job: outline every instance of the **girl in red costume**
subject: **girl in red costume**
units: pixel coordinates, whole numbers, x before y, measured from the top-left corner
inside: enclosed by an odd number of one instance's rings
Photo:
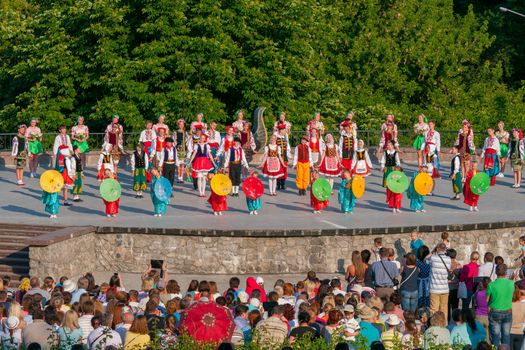
[[[116,217],[119,211],[119,206],[120,198],[115,201],[109,202],[103,199],[103,201],[105,205],[105,212],[108,218],[109,217]],[[112,178],[113,179],[117,180],[116,176],[115,175],[112,171],[111,169],[105,169],[104,172],[104,179]]]
[[[317,199],[314,195],[312,190],[314,186],[311,186],[310,191],[310,203],[314,214],[318,214],[322,211],[321,210],[327,207],[328,207],[329,201],[330,200],[321,201]],[[317,171],[313,171],[312,174],[312,178],[311,182],[312,184],[319,178],[319,174]]]
[[[217,194],[212,190],[209,198],[208,201],[211,205],[215,216],[219,215],[222,216],[224,211],[228,211],[227,200],[227,196],[222,196]],[[211,183],[211,180],[215,174],[213,173],[208,173],[208,178]]]
[[[471,165],[470,169],[467,173],[465,183],[463,187],[464,203],[470,206],[469,210],[479,212],[478,205],[479,196],[473,193],[470,188],[470,184],[472,177],[478,173],[477,168],[478,162],[475,160],[470,161]]]

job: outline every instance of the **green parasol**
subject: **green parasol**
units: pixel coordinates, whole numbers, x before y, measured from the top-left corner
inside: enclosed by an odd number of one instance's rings
[[[109,202],[113,202],[119,199],[121,195],[122,190],[121,186],[119,182],[113,179],[109,178],[110,179],[106,179],[101,183],[100,188],[100,192],[101,196],[105,201]]]
[[[332,191],[330,184],[328,180],[324,178],[319,178],[313,183],[312,188],[312,192],[315,198],[321,201],[325,201],[329,199],[331,197]]]
[[[399,171],[392,171],[388,176],[386,180],[387,188],[391,191],[395,193],[401,193],[405,192],[408,188],[409,186],[409,182],[407,177],[403,172]]]
[[[470,188],[472,192],[476,195],[480,195],[483,194],[487,192],[490,186],[490,177],[484,172],[480,172],[475,175],[472,178],[470,182]]]

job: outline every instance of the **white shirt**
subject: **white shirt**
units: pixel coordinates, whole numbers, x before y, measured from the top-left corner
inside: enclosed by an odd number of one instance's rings
[[[495,264],[492,262],[487,262],[478,267],[478,277],[491,277],[492,281],[496,278],[495,268]]]
[[[349,135],[344,129],[341,133],[341,136],[339,140],[339,155],[342,159],[343,145],[344,136],[346,136],[353,139],[353,149],[350,151],[352,155],[354,153],[357,147],[357,140],[355,136],[354,136],[352,131]]]
[[[208,133],[208,143],[211,144],[218,144],[220,147],[222,139],[220,132],[219,132],[215,130],[210,130]]]
[[[153,142],[154,139],[156,139],[156,132],[152,129],[150,130],[144,129],[146,130],[142,130],[140,134],[139,141],[140,142],[144,143],[145,142]],[[149,131],[149,134],[148,132]]]
[[[241,159],[235,159],[231,160],[230,158],[231,152],[231,148],[225,155],[225,159],[224,168],[227,168],[229,165],[230,161],[240,161],[242,166],[249,168],[249,166],[245,156],[245,153],[242,147],[237,148],[233,147],[232,149],[233,149],[236,155],[237,155],[237,151],[240,151],[241,155]]]
[[[104,163],[104,155],[108,155],[107,154],[106,152],[102,152],[99,157],[98,163],[97,166],[97,170],[101,170],[103,164],[104,166],[105,167],[103,168],[112,170],[113,173],[114,171],[114,163],[112,155],[110,155],[110,163]]]
[[[427,143],[429,146],[429,150],[434,153],[439,152],[440,152],[441,143],[440,134],[438,131],[433,130],[429,130],[424,134],[425,140],[421,146],[421,150],[425,150]]]
[[[297,165],[298,161],[298,146],[296,146],[295,149],[294,153],[293,166],[294,167]],[[311,166],[313,165],[312,154],[310,147],[307,144],[308,148],[308,157],[310,165]]]
[[[135,153],[133,152],[130,157],[130,162],[132,174],[134,172],[136,163],[135,160]],[[144,152],[141,152],[140,156],[144,155],[145,166],[145,170],[149,168],[149,159],[148,155]]]
[[[160,153],[159,162],[159,167],[162,167],[164,162],[171,159],[177,166],[179,164],[177,154],[176,147],[174,146],[170,147],[172,148],[167,148],[163,149]],[[166,149],[168,154],[168,159],[164,159],[165,151]]]
[[[95,316],[93,315],[84,315],[80,317],[79,316],[78,321],[79,325],[82,331],[82,336],[84,345],[85,344],[87,344],[87,339],[90,334],[93,330],[93,328],[91,324],[91,319]]]
[[[53,149],[53,154],[55,157],[58,152],[60,146],[65,145],[69,148],[72,153],[73,149],[69,135],[64,135],[60,134],[55,137],[55,139]]]
[[[449,271],[451,267],[451,258],[443,254],[438,255],[437,253],[431,256],[430,259],[431,272],[430,277],[430,294],[449,294],[448,274],[447,267]]]
[[[87,345],[90,350],[103,349],[109,346],[114,346],[118,349],[123,345],[120,334],[113,330],[105,326],[101,326],[96,329],[92,331],[89,335],[87,339]]]
[[[395,150],[385,150],[387,151],[383,152],[380,162],[381,168],[384,168],[386,163],[386,154],[391,155],[395,152],[397,151]],[[395,156],[395,160],[396,166],[400,166],[401,162],[400,164],[399,152],[397,152]]]
[[[502,155],[501,154],[500,149],[500,143],[497,137],[493,136],[495,137],[487,137],[484,142],[483,148],[481,156],[482,158],[485,156],[485,152],[487,149],[491,149],[495,150],[498,156]]]
[[[288,160],[292,159],[291,148],[292,147],[290,142],[289,141],[288,134],[282,135],[280,133],[276,133],[274,134],[277,138],[277,142],[279,142],[279,139],[285,139],[286,147],[286,155],[288,159]],[[283,158],[284,161],[284,155],[280,146],[279,147],[279,152]]]

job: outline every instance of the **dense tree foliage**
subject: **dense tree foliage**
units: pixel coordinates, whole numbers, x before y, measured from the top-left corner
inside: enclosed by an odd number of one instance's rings
[[[525,76],[523,42],[514,45],[525,24],[514,18],[508,28],[506,15],[494,10],[493,0],[473,6],[464,0],[315,0],[0,0],[0,131],[13,131],[16,124],[34,115],[40,118],[44,129],[50,130],[61,123],[71,124],[74,115],[83,114],[93,130],[101,129],[113,112],[121,115],[127,130],[139,130],[145,120],[166,112],[172,124],[179,117],[190,119],[199,111],[223,124],[233,121],[232,112],[240,108],[250,112],[260,105],[266,106],[269,118],[282,109],[299,128],[318,110],[332,127],[349,110],[356,111],[360,128],[378,128],[386,113],[394,113],[401,127],[411,127],[420,111],[436,120],[441,129],[457,128],[464,117],[471,119],[477,128],[492,125],[500,118],[518,126],[525,111],[523,80]]]

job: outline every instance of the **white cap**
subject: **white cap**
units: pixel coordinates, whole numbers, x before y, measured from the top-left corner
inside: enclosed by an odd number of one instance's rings
[[[259,308],[261,304],[260,300],[256,298],[252,298],[251,300],[250,298],[250,302],[249,304],[254,307]]]
[[[9,330],[13,330],[17,329],[20,323],[20,320],[15,316],[10,316],[7,318],[6,325]]]
[[[385,323],[389,325],[394,326],[399,325],[401,322],[398,316],[394,314],[390,314],[388,318],[386,319]]]
[[[76,289],[76,285],[73,281],[68,279],[69,280],[65,280],[62,284],[64,292],[66,292],[73,293]]]
[[[256,283],[260,285],[264,284],[264,279],[260,276],[259,275],[256,279]]]
[[[238,291],[237,297],[240,303],[247,303],[249,298],[249,295],[244,291],[240,291],[239,293]]]

